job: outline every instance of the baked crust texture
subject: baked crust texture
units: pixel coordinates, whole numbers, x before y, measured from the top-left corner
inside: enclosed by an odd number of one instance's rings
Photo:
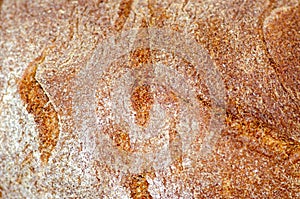
[[[300,15],[299,0],[236,0],[232,1],[214,0],[193,1],[123,0],[21,1],[0,0],[0,198],[300,198]]]

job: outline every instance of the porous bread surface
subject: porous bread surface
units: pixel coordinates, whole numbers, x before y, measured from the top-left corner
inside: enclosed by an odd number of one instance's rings
[[[300,48],[300,9],[298,0],[252,0],[157,1],[129,0],[107,1],[9,1],[0,1],[0,198],[281,198],[299,198],[300,182],[300,94],[299,72]],[[151,39],[151,35],[160,31],[162,39],[165,32],[176,35],[188,35],[201,52],[194,52],[202,56],[201,63],[194,63],[186,57],[161,49],[155,49],[155,43],[167,46],[159,37]],[[208,133],[214,117],[220,119],[218,133],[212,135]],[[215,88],[209,83],[208,70],[217,71]],[[124,35],[129,33],[134,49],[127,51]],[[114,58],[113,52],[123,55],[109,62],[100,59],[106,56]],[[181,49],[192,52],[187,43]],[[204,155],[203,146],[211,147]],[[96,86],[95,96],[89,96]],[[221,96],[211,96],[218,90]],[[81,102],[80,99],[96,99]],[[211,110],[220,110],[217,115]],[[105,42],[116,45],[105,46]],[[94,126],[88,126],[95,120]],[[89,67],[95,71],[87,71]]]

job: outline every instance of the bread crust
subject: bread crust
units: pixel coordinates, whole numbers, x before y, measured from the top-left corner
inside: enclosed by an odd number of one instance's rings
[[[109,1],[90,1],[86,0],[53,2],[49,1],[0,1],[0,182],[0,198],[62,198],[66,197],[83,198],[251,198],[299,198],[300,170],[299,47],[299,2],[282,0],[226,1],[213,0],[197,1],[135,1],[131,0]],[[171,42],[175,35],[189,35],[191,39],[182,49],[192,52],[188,45],[193,40],[195,45],[204,52],[202,61],[195,63],[174,53],[179,47],[173,46],[174,52],[168,52],[164,49],[155,49],[155,43],[163,34],[151,40],[151,35],[161,29],[168,30],[173,36],[160,42]],[[105,44],[124,45],[124,35],[131,33],[133,50],[125,53],[106,66],[99,66],[105,53],[109,56],[117,47]],[[83,130],[90,121],[95,121],[96,130],[91,133]],[[87,82],[96,85],[91,90],[79,88]],[[143,166],[128,169],[128,165],[138,165],[140,157],[144,157]],[[94,101],[78,102],[92,93]],[[89,112],[77,113],[82,110],[89,110],[93,103],[95,108]],[[91,71],[85,70],[93,64],[99,65]],[[221,124],[212,122],[212,118],[218,118]],[[212,76],[220,79],[211,83]],[[104,51],[99,54],[99,50],[102,44]],[[117,167],[120,162],[126,167]],[[78,104],[88,108],[79,108]],[[213,67],[196,67],[205,65]],[[136,156],[137,162],[132,162]]]

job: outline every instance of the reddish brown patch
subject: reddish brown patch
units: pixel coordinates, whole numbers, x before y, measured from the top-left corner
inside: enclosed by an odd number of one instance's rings
[[[25,71],[21,80],[19,84],[19,91],[21,99],[25,103],[28,113],[33,114],[39,133],[39,150],[41,154],[41,160],[43,163],[47,163],[52,151],[56,145],[58,140],[59,134],[58,115],[49,99],[40,85],[35,78],[37,67],[43,61],[45,57],[45,52],[41,56],[36,59],[31,63],[29,65]]]
[[[131,6],[133,2],[133,0],[122,0],[120,4],[118,13],[118,17],[115,23],[115,28],[117,32],[121,31],[122,30],[125,23],[129,15],[131,10]]]
[[[111,135],[111,137],[114,142],[118,148],[124,151],[130,152],[131,150],[130,138],[128,133],[127,133],[119,130],[114,132]]]
[[[161,28],[164,27],[165,23],[170,17],[167,13],[167,10],[163,6],[156,3],[156,0],[151,0],[150,2],[149,0],[148,7],[150,15],[150,25],[152,26],[156,26]]]
[[[276,64],[274,66],[278,74],[281,78],[283,85],[285,85],[287,89],[291,93],[299,100],[300,98],[300,88],[299,84],[300,78],[300,57],[299,59],[300,51],[300,36],[299,32],[300,28],[300,6],[287,9],[282,9],[271,15],[265,29],[264,34],[268,50],[273,59]]]
[[[291,152],[294,147],[300,144],[290,139],[279,136],[277,132],[264,124],[258,120],[254,118],[248,119],[242,119],[239,115],[239,119],[235,118],[231,113],[227,113],[226,123],[230,127],[230,131],[235,132],[233,135],[235,136],[236,140],[244,144],[250,149],[265,156],[281,161],[287,159],[291,153]]]
[[[125,183],[125,187],[129,188],[130,189],[131,197],[134,199],[148,199],[152,198],[152,197],[148,191],[148,188],[149,184],[146,179],[145,176],[145,174],[142,174],[138,175],[133,175],[128,177]]]
[[[128,132],[124,129],[127,129],[121,126],[108,125],[103,131],[103,133],[109,136],[113,142],[114,146],[115,146],[119,149],[123,151],[130,152],[132,152],[130,138]]]
[[[140,86],[137,86],[132,93],[131,98],[131,103],[134,110],[135,112],[136,110],[135,120],[136,118],[136,123],[141,126],[145,126],[149,120],[150,116],[150,109],[152,108],[154,101],[153,95],[150,89],[150,86],[148,85],[144,85]]]
[[[132,68],[136,68],[141,67],[151,62],[151,52],[149,48],[143,49],[142,47],[131,52],[129,56],[130,65]]]

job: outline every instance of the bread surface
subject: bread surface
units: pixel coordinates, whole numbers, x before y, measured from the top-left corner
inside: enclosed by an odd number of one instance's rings
[[[300,31],[300,9],[298,0],[260,0],[246,1],[242,0],[166,1],[121,0],[115,1],[82,0],[76,1],[0,1],[0,198],[300,198]]]

